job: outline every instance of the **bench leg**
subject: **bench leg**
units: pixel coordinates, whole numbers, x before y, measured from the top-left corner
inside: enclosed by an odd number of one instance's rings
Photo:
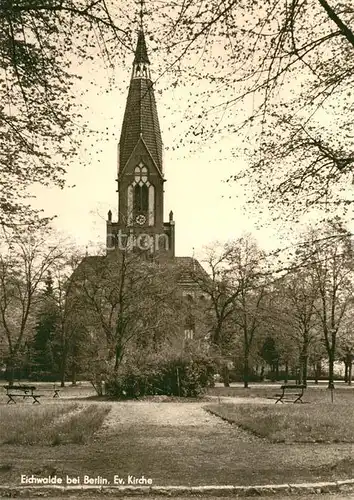
[[[302,399],[302,395],[298,397],[296,397],[298,398],[294,400],[294,404],[298,402],[303,403]]]
[[[33,403],[34,404],[40,404],[40,402],[37,398],[36,396],[32,396],[34,400]]]
[[[8,396],[9,400],[8,398],[7,404],[11,404],[12,403],[16,404],[16,401],[12,398],[14,397]]]

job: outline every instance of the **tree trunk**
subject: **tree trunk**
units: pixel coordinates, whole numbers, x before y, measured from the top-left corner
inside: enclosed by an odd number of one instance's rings
[[[75,360],[74,360],[72,364],[72,370],[71,377],[72,385],[75,386],[76,386],[77,382],[77,364]]]
[[[243,374],[244,388],[248,388],[249,384],[249,356],[248,352],[245,352],[244,355],[244,361]]]
[[[344,382],[347,383],[348,381],[349,365],[346,357],[344,360],[345,367]]]
[[[330,389],[334,388],[334,357],[331,352],[328,358],[329,365],[328,382],[328,389]]]
[[[117,372],[122,359],[123,354],[123,350],[121,346],[122,345],[116,345],[115,350],[115,360],[114,371]]]
[[[352,358],[349,363],[348,374],[348,385],[351,385],[352,383]]]
[[[306,354],[307,355],[303,355],[302,362],[302,384],[305,386],[307,386],[308,368],[308,355]]]
[[[225,363],[222,368],[222,375],[224,386],[225,387],[230,387],[229,376],[229,369],[226,363]]]
[[[61,387],[65,387],[65,381],[66,363],[66,353],[62,353],[62,357],[60,365],[60,385]]]
[[[287,383],[289,378],[289,366],[288,361],[286,361],[285,366],[285,374],[284,383]]]

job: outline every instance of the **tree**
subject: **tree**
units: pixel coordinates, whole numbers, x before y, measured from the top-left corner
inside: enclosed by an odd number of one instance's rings
[[[233,242],[209,249],[206,261],[207,266],[210,270],[211,277],[195,274],[194,280],[209,298],[209,312],[208,319],[210,331],[210,343],[223,359],[223,376],[225,385],[229,385],[227,365],[237,348],[238,334],[242,335],[244,387],[248,387],[250,354],[256,334],[262,324],[263,307],[266,295],[266,284],[261,267],[264,256],[250,236],[246,235]]]
[[[45,289],[42,293],[42,298],[35,328],[35,332],[31,346],[32,348],[32,364],[36,372],[54,373],[56,372],[55,365],[56,354],[55,349],[55,333],[57,324],[58,314],[54,296],[53,295],[53,280],[50,272],[49,271],[45,281]]]
[[[264,342],[261,349],[261,355],[262,357],[271,369],[273,376],[275,375],[278,369],[279,361],[279,355],[274,338],[272,337],[267,337]]]
[[[46,185],[52,183],[64,187],[65,165],[77,152],[84,125],[80,119],[76,96],[71,87],[77,78],[73,72],[73,60],[80,61],[93,58],[99,52],[108,60],[116,52],[123,53],[129,45],[130,28],[125,28],[123,18],[116,16],[114,21],[104,0],[93,1],[69,0],[62,1],[44,0],[15,0],[8,2],[2,2],[0,8],[0,101],[0,137],[1,141],[0,166],[2,180],[0,198],[0,223],[11,225],[15,222],[27,223],[37,219],[40,214],[26,205],[23,199],[28,195],[27,188],[34,182]]]
[[[136,349],[155,350],[168,337],[172,342],[180,327],[178,320],[182,307],[182,302],[178,294],[173,274],[167,266],[157,265],[142,259],[141,255],[133,252],[116,252],[105,257],[88,257],[81,262],[73,276],[73,290],[67,299],[69,302],[75,299],[87,316],[84,323],[93,343],[99,348],[96,352],[97,362],[99,358],[112,372],[117,372],[128,352],[133,356]]]
[[[349,0],[335,3],[328,0],[271,0],[266,3],[260,0],[217,0],[206,3],[194,0],[177,7],[174,2],[166,2],[161,16],[168,25],[167,46],[175,55],[174,67],[188,73],[189,78],[207,79],[209,86],[188,108],[196,115],[189,136],[191,142],[198,140],[209,142],[212,134],[226,131],[238,137],[244,131],[245,150],[249,153],[250,165],[234,177],[239,183],[242,179],[254,189],[254,201],[267,199],[284,207],[307,209],[311,203],[332,201],[327,195],[336,196],[334,202],[350,203],[349,197],[337,195],[332,188],[342,181],[344,186],[353,171],[352,134],[353,117],[351,88],[353,83],[353,5]],[[243,146],[239,146],[235,156],[244,156]],[[242,111],[249,108],[253,111],[249,113]]]
[[[8,380],[11,385],[14,377],[14,371],[20,360],[21,352],[27,340],[32,339],[35,319],[35,315],[38,311],[42,297],[40,293],[40,289],[47,274],[54,262],[61,258],[62,252],[60,245],[48,246],[48,231],[37,232],[31,227],[24,233],[16,231],[8,232],[3,232],[2,237],[3,252],[0,256],[0,324],[3,331],[6,355],[6,368]]]
[[[233,299],[233,321],[237,326],[241,333],[243,341],[243,373],[244,387],[247,388],[249,383],[250,367],[250,357],[256,336],[260,329],[265,319],[266,291],[267,284],[262,267],[264,264],[264,254],[259,249],[255,241],[248,234],[244,237],[239,239],[231,246],[232,250],[229,256],[230,275],[232,282],[236,284],[239,292]]]
[[[229,373],[228,362],[232,356],[234,337],[234,332],[232,322],[232,316],[234,309],[233,299],[239,294],[239,288],[229,281],[229,257],[232,249],[225,245],[216,244],[211,247],[207,248],[203,262],[210,273],[202,273],[196,270],[191,274],[192,281],[196,283],[202,293],[206,295],[208,299],[206,308],[205,323],[209,336],[209,342],[215,354],[220,357],[221,368],[224,384],[227,388],[229,385]]]
[[[56,321],[53,339],[56,349],[56,354],[61,386],[64,387],[67,373],[70,361],[71,365],[71,372],[72,384],[76,384],[77,373],[82,364],[84,368],[88,361],[87,357],[90,350],[88,343],[88,335],[85,325],[85,312],[82,307],[82,303],[79,298],[74,292],[75,287],[79,285],[75,281],[76,276],[75,272],[83,258],[81,252],[74,250],[71,246],[63,247],[63,254],[61,259],[53,263],[52,269],[54,282],[53,298],[55,302],[56,316]]]
[[[335,220],[325,228],[325,233],[321,232],[322,239],[319,239],[319,233],[315,231],[310,231],[311,250],[309,261],[309,269],[312,274],[314,286],[318,295],[318,299],[315,304],[315,311],[321,326],[323,341],[327,352],[329,367],[329,389],[334,387],[334,363],[337,352],[337,341],[345,314],[352,302],[353,290],[352,250],[351,246],[350,235],[339,221]],[[303,249],[308,252],[308,246]],[[323,238],[324,234],[328,238]]]
[[[301,384],[307,385],[308,364],[311,346],[317,341],[317,332],[315,328],[317,318],[315,318],[315,305],[318,298],[317,293],[317,289],[314,284],[311,274],[308,269],[302,269],[300,268],[285,277],[277,283],[277,291],[279,295],[279,300],[282,309],[290,326],[287,332],[294,342],[299,355],[299,359]]]

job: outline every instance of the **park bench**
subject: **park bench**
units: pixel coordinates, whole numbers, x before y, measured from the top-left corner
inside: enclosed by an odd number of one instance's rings
[[[275,397],[276,398],[275,405],[279,402],[283,403],[286,402],[291,402],[295,403],[299,402],[303,403],[302,398],[304,394],[304,390],[306,389],[306,385],[290,384],[286,384],[281,386],[282,394],[276,394]]]
[[[54,398],[59,398],[60,396],[60,389],[56,387],[55,383],[52,388],[41,387],[40,391],[41,390],[45,392],[53,392],[54,390],[53,397]]]
[[[16,404],[15,398],[19,397],[24,399],[27,398],[32,398],[34,403],[40,404],[39,398],[43,395],[35,394],[36,388],[35,386],[19,385],[9,385],[5,387],[8,398],[7,404],[12,404],[10,403]]]

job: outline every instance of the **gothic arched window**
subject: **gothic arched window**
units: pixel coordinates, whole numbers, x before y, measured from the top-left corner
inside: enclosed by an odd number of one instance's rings
[[[128,186],[128,201],[127,205],[128,217],[131,225],[134,219],[138,224],[142,225],[147,223],[150,227],[154,224],[155,216],[155,195],[154,186],[149,182],[148,169],[142,161],[134,168],[134,178],[132,184]]]
[[[149,199],[148,192],[148,186],[145,184],[142,185],[136,184],[134,188],[134,210],[137,212],[147,212],[148,210],[149,202],[148,204]]]

